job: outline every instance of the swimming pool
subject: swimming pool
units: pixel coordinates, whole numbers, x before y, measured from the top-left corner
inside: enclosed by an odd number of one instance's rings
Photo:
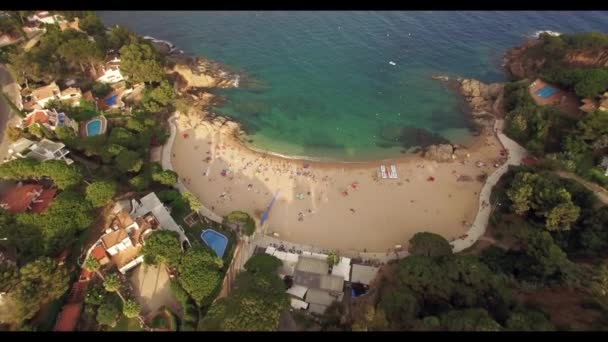
[[[114,95],[110,97],[105,100],[106,104],[110,106],[114,105],[116,104],[116,100],[118,96],[119,95]]]
[[[544,86],[544,87],[536,91],[537,96],[544,98],[548,98],[554,95],[557,91],[555,88],[548,86]]]
[[[225,252],[226,246],[227,248],[228,241],[227,237],[220,233],[212,229],[202,230],[201,239],[214,251],[219,258],[222,258]]]
[[[93,119],[86,124],[86,130],[87,136],[95,136],[100,134],[101,133],[101,129],[102,123],[100,119]]]

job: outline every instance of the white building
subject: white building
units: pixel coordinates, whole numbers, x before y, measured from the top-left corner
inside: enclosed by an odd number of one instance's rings
[[[161,228],[162,229],[175,231],[179,234],[181,243],[187,241],[189,245],[190,243],[186,236],[183,228],[174,221],[168,210],[158,198],[154,192],[152,192],[141,198],[139,204],[136,200],[132,200],[132,210],[130,214],[132,218],[142,217],[149,213],[151,213],[157,220]]]
[[[9,155],[8,159],[11,160],[19,158],[31,158],[39,161],[54,160],[63,160],[69,165],[73,163],[73,160],[65,157],[69,154],[69,150],[65,149],[65,145],[63,143],[55,142],[45,139],[38,142],[34,142],[25,138],[21,138],[10,145],[8,151]]]
[[[129,236],[126,230],[122,229],[118,229],[107,234],[102,237],[102,242],[107,252],[112,256],[114,256],[120,252],[125,250],[133,245]]]
[[[95,81],[108,84],[116,83],[124,80],[124,78],[120,71],[120,60],[118,57],[114,57],[114,58],[110,60],[104,65],[99,66],[97,72],[98,77]]]
[[[27,17],[28,21],[35,22],[37,22],[47,24],[57,24],[65,20],[59,15],[52,15],[47,11],[39,11]]]

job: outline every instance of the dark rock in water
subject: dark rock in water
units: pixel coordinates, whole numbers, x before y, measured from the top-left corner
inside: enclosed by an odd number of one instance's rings
[[[439,135],[422,128],[415,127],[409,126],[403,126],[401,132],[401,136],[399,137],[399,141],[404,147],[421,146],[423,147],[435,144],[448,143],[450,142]]]
[[[252,139],[248,139],[247,141],[248,143],[252,143],[255,141]]]
[[[233,104],[233,109],[240,114],[247,116],[258,116],[262,114],[270,112],[270,105],[264,101],[256,100],[241,100]]]
[[[402,127],[394,125],[386,125],[381,129],[380,133],[380,137],[383,139],[390,141],[398,141],[400,138],[402,134]]]

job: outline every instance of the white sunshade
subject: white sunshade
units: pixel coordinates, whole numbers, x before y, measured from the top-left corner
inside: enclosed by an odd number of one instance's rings
[[[341,256],[339,263],[333,266],[332,271],[332,275],[340,276],[344,278],[344,281],[350,281],[350,272],[351,268],[350,264],[351,260],[350,258],[342,257]]]
[[[291,299],[291,307],[295,309],[300,309],[305,310],[307,309],[309,304],[308,303],[298,299],[292,298]]]
[[[291,288],[286,291],[286,293],[297,297],[301,299],[304,299],[304,295],[305,297],[307,290],[308,292],[308,288],[300,285],[293,285]]]
[[[271,246],[268,246],[265,252],[267,254],[274,255],[274,254],[276,250],[276,248]]]

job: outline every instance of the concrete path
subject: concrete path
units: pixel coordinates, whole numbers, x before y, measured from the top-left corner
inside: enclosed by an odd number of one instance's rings
[[[466,234],[466,238],[458,239],[450,242],[455,253],[459,252],[472,246],[479,238],[485,234],[487,226],[492,209],[490,205],[490,197],[492,189],[508,169],[512,165],[520,165],[522,159],[527,155],[527,151],[517,143],[502,133],[504,125],[504,120],[496,120],[494,128],[503,147],[508,151],[508,159],[506,163],[502,165],[492,174],[488,178],[480,193],[479,202],[479,211],[471,227]]]

